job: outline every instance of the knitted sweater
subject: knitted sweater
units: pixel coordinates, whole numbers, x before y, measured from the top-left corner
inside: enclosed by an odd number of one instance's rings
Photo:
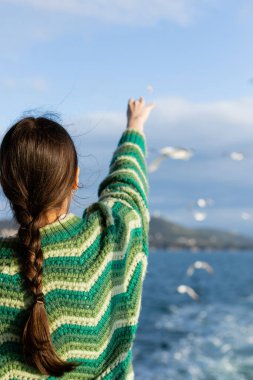
[[[81,218],[70,212],[59,220],[40,228],[42,252],[44,257],[42,282],[52,341],[58,355],[64,360],[82,362],[75,370],[64,375],[62,379],[81,380],[89,379],[118,380],[133,379],[132,348],[137,328],[141,305],[142,285],[146,273],[148,252],[149,211],[147,197],[149,189],[147,178],[146,151],[146,140],[143,133],[127,129],[122,134],[112,158],[108,175],[100,183],[98,191],[98,200],[85,209]],[[27,309],[34,300],[30,291],[24,288],[17,251],[18,241],[17,235],[0,238],[0,380],[17,380],[56,379],[56,377],[42,375],[35,369],[26,364],[23,359],[20,339],[27,316]]]

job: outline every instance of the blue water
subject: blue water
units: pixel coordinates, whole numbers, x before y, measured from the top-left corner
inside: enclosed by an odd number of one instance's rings
[[[236,252],[192,253],[184,251],[175,253],[158,251],[160,252],[150,252],[147,274],[144,282],[143,291],[142,305],[138,328],[133,349],[133,362],[136,380],[235,380],[253,380],[253,252]],[[214,268],[214,273],[210,274],[203,270],[198,268],[190,278],[186,273],[188,266],[197,260],[206,261]],[[177,293],[177,287],[181,284],[190,285],[200,295],[200,303],[195,302],[188,295]]]

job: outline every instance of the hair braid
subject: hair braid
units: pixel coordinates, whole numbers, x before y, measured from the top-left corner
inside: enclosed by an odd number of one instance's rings
[[[25,210],[20,211],[20,207],[13,205],[14,211],[20,226],[18,233],[21,245],[22,257],[22,272],[34,297],[34,301],[31,306],[30,313],[24,328],[22,337],[23,353],[26,360],[30,365],[34,366],[43,374],[52,374],[55,376],[61,376],[66,372],[71,371],[81,363],[65,362],[57,356],[54,349],[49,328],[49,324],[46,311],[44,306],[45,302],[44,295],[42,290],[43,258],[43,253],[41,247],[41,240],[39,228],[40,216],[34,218]],[[50,368],[49,363],[48,359],[50,359]]]

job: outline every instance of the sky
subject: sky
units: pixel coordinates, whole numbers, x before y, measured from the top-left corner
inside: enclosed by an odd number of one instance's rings
[[[120,137],[126,126],[126,112],[128,99],[143,96],[146,102],[154,101],[156,106],[145,126],[148,153],[147,160],[149,165],[163,146],[183,147],[194,151],[192,158],[187,161],[167,159],[162,162],[158,170],[149,174],[149,202],[151,215],[158,215],[185,226],[220,228],[253,236],[253,62],[253,0],[135,0],[92,0],[0,0],[1,23],[0,28],[0,100],[1,104],[0,125],[1,138],[14,121],[24,115],[57,112],[74,140],[79,156],[80,178],[83,188],[77,191],[70,210],[80,217],[84,208],[97,199],[97,191],[99,184],[107,174],[111,157]],[[207,218],[201,222],[194,219],[193,211],[198,210],[194,203],[198,198],[211,198],[215,202],[206,208]],[[0,218],[11,217],[11,210],[2,194]],[[241,161],[231,160],[228,154],[233,151],[244,152],[245,159]],[[242,218],[242,212],[247,214],[247,220]]]

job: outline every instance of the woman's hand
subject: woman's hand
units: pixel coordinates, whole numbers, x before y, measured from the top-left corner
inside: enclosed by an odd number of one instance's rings
[[[155,107],[155,103],[150,103],[146,105],[145,104],[144,98],[141,96],[139,100],[132,100],[132,98],[130,98],[128,102],[127,115],[127,128],[137,130],[141,132],[143,132],[144,123],[145,123],[148,118],[149,115],[151,110]]]

